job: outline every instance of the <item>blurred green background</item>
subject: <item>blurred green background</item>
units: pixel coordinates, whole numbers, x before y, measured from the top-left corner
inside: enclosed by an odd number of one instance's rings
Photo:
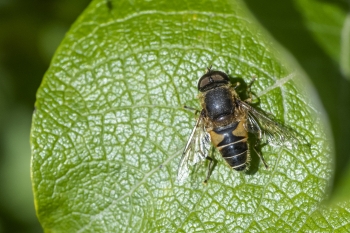
[[[35,95],[44,74],[49,66],[51,58],[60,42],[71,25],[90,2],[89,0],[72,1],[68,0],[0,0],[0,184],[1,190],[0,195],[0,232],[43,232],[35,214],[30,178],[30,150],[29,137],[32,113],[34,108]]]
[[[40,84],[42,78],[49,65],[51,57],[70,26],[89,3],[88,0],[75,1],[63,0],[0,0],[0,188],[0,232],[43,232],[36,218],[30,181],[30,153],[29,136],[32,112],[34,108],[35,94]],[[306,71],[319,94],[322,103],[328,115],[332,129],[330,137],[334,140],[336,152],[335,174],[334,185],[332,191],[333,196],[346,196],[346,190],[350,191],[350,185],[346,185],[350,179],[350,89],[349,78],[342,74],[340,69],[341,37],[345,18],[350,6],[348,0],[286,0],[282,1],[268,0],[263,1],[245,0],[246,4],[257,19],[274,38],[290,52],[290,56],[298,61],[302,67]]]

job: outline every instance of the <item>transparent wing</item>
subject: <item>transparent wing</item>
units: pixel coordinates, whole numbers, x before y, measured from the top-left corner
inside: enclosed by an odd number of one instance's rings
[[[283,126],[274,121],[265,115],[261,113],[255,109],[247,103],[239,100],[239,104],[244,112],[245,111],[248,116],[246,125],[247,131],[253,133],[257,134],[260,139],[272,145],[279,145],[277,146],[283,145],[290,146],[294,144],[299,142],[299,141],[294,133]]]
[[[205,159],[208,155],[210,147],[210,136],[205,129],[202,114],[198,119],[195,125],[189,138],[181,158],[180,163],[178,168],[177,181],[180,184],[184,183],[184,182],[191,172],[194,166]]]

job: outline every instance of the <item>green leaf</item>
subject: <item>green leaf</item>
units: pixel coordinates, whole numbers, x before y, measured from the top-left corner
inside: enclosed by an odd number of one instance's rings
[[[349,218],[336,225],[323,220],[328,212],[348,214],[349,205],[344,204],[343,208],[324,210],[319,204],[324,200],[331,175],[332,146],[328,137],[327,124],[322,118],[322,108],[308,83],[307,79],[293,61],[284,58],[283,49],[279,47],[265,34],[240,1],[140,1],[113,1],[97,0],[92,2],[67,34],[56,53],[49,69],[38,92],[31,134],[32,152],[32,180],[38,218],[46,232],[217,232],[282,232],[316,230],[332,231],[341,227],[349,230]],[[208,185],[199,185],[196,190],[188,183],[181,185],[175,184],[176,172],[181,154],[194,123],[194,115],[182,108],[183,104],[199,108],[196,86],[198,79],[209,65],[218,70],[223,70],[233,77],[242,77],[247,83],[254,77],[258,78],[252,89],[260,98],[259,108],[274,115],[276,119],[296,131],[310,143],[310,147],[298,145],[294,148],[266,146],[262,148],[262,153],[271,168],[267,171],[261,164],[255,173],[238,173],[229,168],[216,152],[215,156],[219,161],[213,172]],[[258,158],[253,158],[253,164],[258,162]],[[318,223],[324,223],[320,229]]]
[[[337,1],[298,0],[297,0],[295,1],[296,5],[303,16],[306,26],[319,44],[329,56],[339,63],[340,69],[345,77],[350,78],[350,19],[349,12],[345,12],[349,5],[345,2]]]
[[[303,232],[317,231],[318,232],[349,232],[350,226],[349,227],[350,211],[350,206],[349,201],[345,202],[342,202],[330,207],[331,208],[326,208],[322,206],[315,211],[307,220],[303,228]]]
[[[305,0],[296,0],[295,3],[298,8],[300,13],[303,15],[305,24],[315,39],[324,50],[328,54],[336,61],[340,62],[339,61],[341,50],[340,48],[341,34],[342,29],[346,15],[346,13],[344,9],[338,5],[336,1],[333,2],[329,1]]]
[[[340,67],[343,75],[349,79],[350,81],[350,14],[349,11],[344,22],[344,24],[342,30],[341,44]]]

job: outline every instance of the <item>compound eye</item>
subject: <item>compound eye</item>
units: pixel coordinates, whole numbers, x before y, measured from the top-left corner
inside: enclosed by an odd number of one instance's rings
[[[198,89],[200,90],[206,86],[211,83],[210,78],[210,76],[206,77],[201,78],[198,84]]]
[[[198,83],[198,90],[203,91],[209,88],[214,87],[218,85],[228,83],[229,81],[228,76],[224,73],[220,71],[210,71],[210,72],[206,74],[201,77]]]
[[[216,74],[211,75],[211,79],[215,82],[226,82],[227,80],[227,78],[226,78],[220,74],[216,73]]]

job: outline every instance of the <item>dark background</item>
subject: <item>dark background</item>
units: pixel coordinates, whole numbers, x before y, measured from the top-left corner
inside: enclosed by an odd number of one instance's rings
[[[36,93],[45,72],[48,69],[51,57],[70,26],[74,22],[90,1],[86,0],[77,1],[65,0],[0,0],[0,188],[0,232],[43,232],[36,218],[30,181],[30,149],[29,138],[31,119]],[[258,20],[271,34],[278,41],[293,55],[310,77],[328,114],[332,129],[330,137],[334,139],[336,152],[335,176],[332,194],[336,193],[345,171],[349,168],[350,134],[350,88],[349,81],[342,76],[339,70],[339,66],[319,45],[306,27],[302,17],[295,5],[295,1],[287,0],[280,1],[270,0],[261,1],[251,0],[245,0],[247,5]],[[349,12],[349,6],[346,1],[333,0],[329,3],[333,3]]]
[[[30,180],[30,147],[29,138],[32,113],[34,108],[35,94],[48,67],[52,56],[60,42],[69,28],[90,2],[89,0],[81,0],[77,1],[67,0],[0,0],[0,188],[0,232],[31,232],[35,233],[43,232],[41,227],[36,218]]]

